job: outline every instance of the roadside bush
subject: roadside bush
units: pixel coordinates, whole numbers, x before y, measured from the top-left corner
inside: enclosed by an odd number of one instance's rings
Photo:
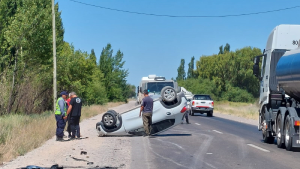
[[[255,100],[253,96],[245,90],[241,89],[237,87],[231,87],[230,89],[222,94],[222,100],[225,100],[235,102],[253,102]]]

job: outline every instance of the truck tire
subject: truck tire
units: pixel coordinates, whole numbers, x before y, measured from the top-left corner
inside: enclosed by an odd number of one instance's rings
[[[285,144],[286,150],[291,151],[292,151],[292,139],[291,126],[292,128],[291,124],[290,115],[287,115],[285,121],[284,130],[285,140]]]
[[[269,135],[268,137],[266,131],[264,131],[262,132],[263,138],[264,143],[273,144],[275,139],[275,137],[271,136],[270,137],[271,133],[269,131]]]
[[[117,120],[115,113],[113,111],[109,111],[105,113],[102,117],[102,121],[104,126],[108,128],[110,128],[114,126],[116,124]]]
[[[277,143],[277,147],[279,148],[283,148],[284,146],[283,142],[282,144],[283,140],[283,132],[281,130],[281,124],[282,118],[280,113],[279,115],[276,122],[277,125],[276,126]]]
[[[163,100],[167,102],[173,102],[177,97],[177,93],[176,91],[173,87],[168,86],[164,87],[161,91],[161,95]]]
[[[271,132],[268,133],[268,131],[266,131],[266,126],[265,128],[266,124],[266,122],[264,119],[263,123],[262,134],[264,143],[274,144],[272,143],[274,143],[274,139],[275,139],[271,134]]]
[[[207,114],[208,117],[212,117],[213,115],[213,111],[209,111]]]

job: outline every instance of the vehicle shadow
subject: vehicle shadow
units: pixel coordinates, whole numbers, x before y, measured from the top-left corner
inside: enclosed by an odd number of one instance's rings
[[[176,137],[181,136],[192,136],[192,134],[156,134],[158,135],[153,134],[153,135],[150,136],[153,137],[172,137],[176,136],[174,137],[178,136]],[[105,135],[107,136],[102,136],[105,137],[143,137],[143,135]]]
[[[260,141],[263,143],[273,145],[272,144],[275,146],[277,145],[277,139],[275,139],[273,143],[269,143],[265,143],[264,140],[261,139]],[[293,148],[291,152],[300,152],[300,148]],[[285,146],[281,148],[278,148],[284,150],[285,148]]]
[[[194,116],[190,115],[189,116],[191,117],[198,116],[211,118],[212,117],[216,117],[214,115],[210,117],[205,114],[206,113],[203,114],[199,113],[195,113]]]
[[[154,135],[152,136],[159,137],[164,137],[177,136],[192,136],[192,134],[157,134],[159,135]]]

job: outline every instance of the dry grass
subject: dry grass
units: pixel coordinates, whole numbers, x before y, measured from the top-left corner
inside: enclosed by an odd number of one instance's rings
[[[28,116],[24,115],[14,115],[4,116],[0,117],[0,166],[3,162],[7,162],[20,155],[23,155],[28,152],[42,145],[46,141],[53,137],[55,134],[56,127],[56,123],[54,115],[52,112],[46,112],[40,115],[32,115]],[[123,104],[124,103],[109,103],[105,105],[99,105],[89,106],[83,107],[82,111],[82,115],[81,120],[89,118],[107,111],[110,108]]]
[[[214,110],[215,108],[216,112],[218,112],[223,114],[227,114],[245,118],[250,119],[257,120],[258,118],[258,113],[259,107],[257,103],[241,103],[233,102],[223,101],[221,102],[215,102]]]

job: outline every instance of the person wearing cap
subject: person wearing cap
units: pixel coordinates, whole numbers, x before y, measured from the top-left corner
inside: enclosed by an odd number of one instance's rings
[[[67,98],[68,94],[66,91],[62,91],[60,94],[60,96],[57,100],[56,105],[55,116],[57,124],[56,133],[56,141],[63,141],[64,131],[64,130],[66,123],[64,119],[64,118],[66,115],[67,107],[67,103],[66,105],[65,99]]]
[[[152,119],[153,109],[153,99],[150,97],[149,96],[148,90],[144,90],[143,95],[144,93],[144,97],[142,101],[139,117],[141,117],[141,113],[143,112],[142,116],[144,129],[146,135],[143,136],[150,136],[151,132]]]

